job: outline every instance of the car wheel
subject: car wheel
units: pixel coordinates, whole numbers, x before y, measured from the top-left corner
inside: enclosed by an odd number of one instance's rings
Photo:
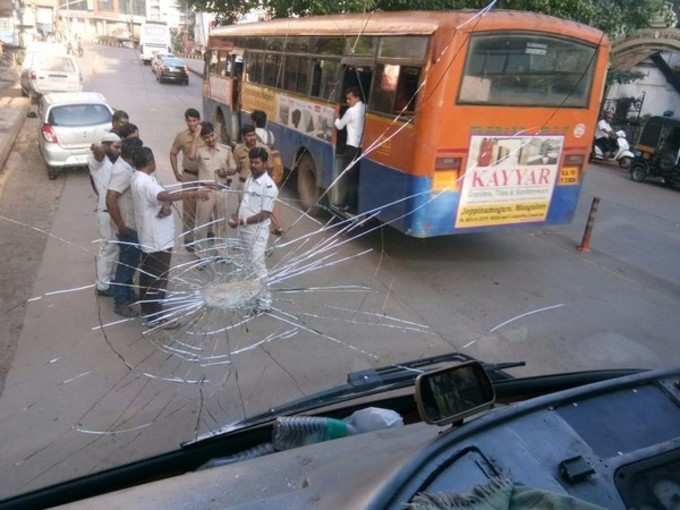
[[[631,172],[631,179],[635,182],[642,182],[646,179],[648,174],[648,170],[646,165],[642,163],[636,163],[632,165],[630,172]]]
[[[628,157],[622,157],[619,161],[619,165],[621,169],[626,169],[626,170],[630,168],[632,164],[632,158]]]
[[[314,161],[309,154],[304,154],[301,158],[296,168],[297,176],[297,187],[299,196],[304,209],[313,214],[318,214],[319,211],[318,204],[321,193]]]
[[[58,172],[57,168],[53,167],[54,166],[47,165],[47,169],[48,177],[50,180],[54,180],[58,177]]]

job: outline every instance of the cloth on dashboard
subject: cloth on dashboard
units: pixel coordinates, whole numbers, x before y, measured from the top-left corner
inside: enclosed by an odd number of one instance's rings
[[[471,492],[462,494],[458,493],[438,493],[434,494],[418,493],[407,507],[410,510],[538,510],[546,509],[557,510],[605,510],[604,508],[570,496],[524,486],[507,479],[497,478],[486,484],[475,487]]]

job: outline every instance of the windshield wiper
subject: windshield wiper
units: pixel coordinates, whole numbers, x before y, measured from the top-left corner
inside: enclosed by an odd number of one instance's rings
[[[183,445],[192,444],[208,438],[213,438],[227,432],[272,421],[279,416],[288,416],[308,412],[318,408],[343,402],[357,398],[413,386],[418,375],[437,365],[478,361],[473,357],[457,352],[414,360],[378,368],[357,371],[348,374],[346,383],[287,403],[278,407],[271,408],[266,412],[253,416],[227,426],[220,432],[198,437],[195,441],[189,442]],[[492,381],[508,380],[513,377],[504,371],[509,368],[519,367],[527,365],[523,360],[518,362],[492,363],[482,363]]]

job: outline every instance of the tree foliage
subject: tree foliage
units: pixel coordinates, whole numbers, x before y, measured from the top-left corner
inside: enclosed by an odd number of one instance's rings
[[[233,23],[242,15],[255,8],[263,8],[277,18],[296,16],[353,12],[409,10],[441,10],[471,8],[478,9],[487,5],[490,0],[187,0],[197,11],[218,12],[218,19],[221,24]],[[654,16],[663,11],[664,0],[498,0],[495,8],[534,11],[587,24],[603,30],[611,37],[617,37],[634,29],[646,27]]]

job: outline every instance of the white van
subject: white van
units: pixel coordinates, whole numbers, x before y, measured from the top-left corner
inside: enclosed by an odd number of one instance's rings
[[[140,27],[140,43],[139,47],[140,55],[140,60],[145,64],[149,64],[156,53],[171,53],[171,41],[169,28],[166,23],[160,22],[147,21]]]

